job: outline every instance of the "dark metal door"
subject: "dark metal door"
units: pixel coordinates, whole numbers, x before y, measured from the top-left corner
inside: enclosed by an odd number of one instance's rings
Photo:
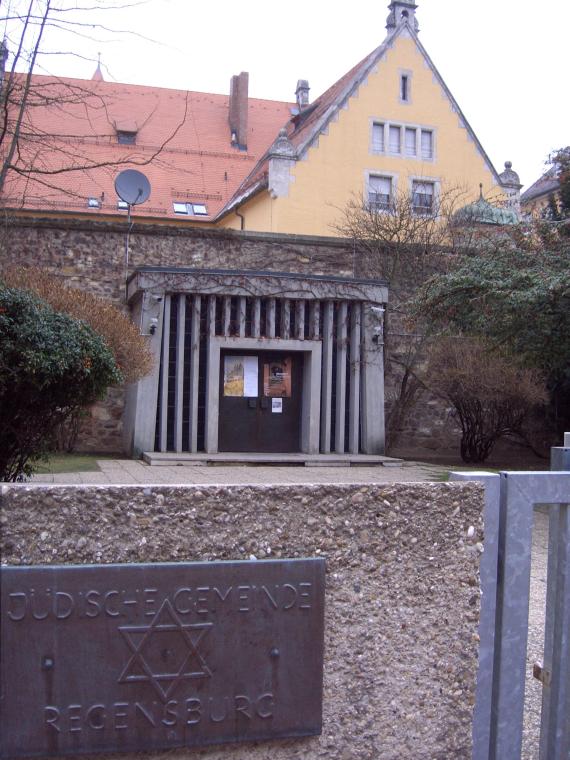
[[[300,451],[300,431],[302,376],[302,355],[277,352],[249,353],[245,351],[234,350],[221,353],[219,421],[219,452],[250,452],[287,453]]]

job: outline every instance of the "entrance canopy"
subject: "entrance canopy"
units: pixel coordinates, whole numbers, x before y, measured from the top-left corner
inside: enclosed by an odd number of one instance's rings
[[[136,270],[129,280],[127,292],[132,315],[144,335],[148,335],[157,362],[153,373],[128,390],[125,426],[128,446],[135,455],[151,451],[165,452],[272,451],[383,454],[384,446],[383,316],[387,299],[387,285],[379,281],[267,272],[145,267]]]

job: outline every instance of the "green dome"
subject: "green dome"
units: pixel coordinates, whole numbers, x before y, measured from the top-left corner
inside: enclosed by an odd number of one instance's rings
[[[476,224],[499,225],[508,225],[515,224],[519,221],[516,212],[511,209],[494,206],[483,198],[482,194],[476,202],[467,205],[454,214],[454,221],[459,224]]]

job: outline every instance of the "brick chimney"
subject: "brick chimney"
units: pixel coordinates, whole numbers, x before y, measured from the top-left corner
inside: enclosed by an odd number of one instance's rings
[[[242,72],[238,75],[232,76],[230,85],[229,108],[229,117],[230,137],[232,146],[242,150],[247,150],[248,103],[248,86],[249,74],[246,72]]]

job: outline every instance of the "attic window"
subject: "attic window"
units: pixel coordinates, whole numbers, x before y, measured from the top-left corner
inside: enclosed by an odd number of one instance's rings
[[[129,209],[128,208],[128,204],[126,201],[122,200],[118,200],[117,204],[117,208],[123,210]]]
[[[136,145],[137,132],[128,130],[117,130],[117,141],[119,144],[130,145]]]
[[[100,208],[101,206],[101,202],[99,198],[95,197],[88,197],[87,202],[88,207],[91,208]]]
[[[173,212],[178,215],[195,216],[206,216],[208,213],[206,205],[198,203],[173,202]]]
[[[409,79],[407,75],[401,75],[400,99],[404,102],[408,102],[409,98]]]

